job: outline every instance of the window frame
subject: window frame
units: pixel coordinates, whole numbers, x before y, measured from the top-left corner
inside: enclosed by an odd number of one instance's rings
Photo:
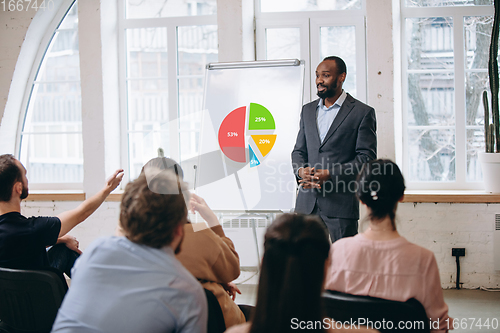
[[[168,68],[167,87],[168,94],[169,142],[170,158],[180,162],[180,137],[181,131],[179,127],[179,93],[178,80],[187,75],[179,75],[178,69],[177,28],[185,26],[194,26],[213,25],[217,26],[217,15],[182,16],[153,18],[127,19],[125,9],[125,0],[120,0],[118,8],[119,15],[118,22],[119,75],[120,111],[121,116],[120,127],[122,133],[121,138],[121,164],[125,171],[124,184],[131,180],[130,167],[129,141],[127,87],[128,82],[127,77],[127,65],[126,34],[126,29],[153,28],[166,28],[167,32],[167,50]]]
[[[61,4],[56,9],[40,41],[34,58],[31,67],[28,79],[26,83],[18,116],[14,150],[16,158],[21,159],[22,140],[22,136],[29,133],[24,131],[25,120],[28,114],[35,84],[36,79],[51,43],[58,31],[67,30],[58,28],[77,0],[62,0]],[[83,182],[71,183],[30,183],[30,189],[35,191],[46,190],[82,191],[84,186]],[[83,134],[83,126],[81,132],[66,132],[70,134]],[[46,134],[53,134],[50,131]]]
[[[467,161],[466,114],[465,86],[466,64],[467,60],[465,52],[464,18],[472,16],[493,16],[493,6],[457,6],[435,7],[408,7],[401,4],[401,16],[400,37],[402,102],[401,109],[403,143],[402,154],[403,174],[409,175],[409,164],[408,134],[408,108],[408,78],[409,72],[407,63],[408,55],[406,33],[406,19],[413,18],[438,17],[450,17],[453,21],[453,33],[454,67],[451,71],[454,75],[454,100],[455,122],[454,128],[455,142],[455,181],[411,181],[407,176],[406,185],[408,190],[480,190],[484,188],[482,181],[474,182],[466,180],[467,174],[466,165]],[[420,70],[410,70],[411,74]],[[429,73],[428,69],[421,72]],[[440,124],[437,128],[444,128]]]
[[[366,1],[362,0],[361,9],[335,10],[292,12],[262,12],[260,8],[260,0],[255,0],[256,38],[256,50],[257,60],[266,60],[266,29],[271,28],[300,28],[300,46],[301,60],[306,60],[304,87],[304,103],[311,101],[316,99],[315,72],[316,67],[322,59],[320,59],[320,34],[319,29],[323,26],[355,26],[356,32],[356,82],[357,94],[356,98],[364,102],[367,102],[367,87],[366,56],[367,52],[366,45]]]

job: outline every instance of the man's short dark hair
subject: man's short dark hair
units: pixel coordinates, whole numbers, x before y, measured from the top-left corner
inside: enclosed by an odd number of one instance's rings
[[[345,63],[340,57],[334,56],[328,56],[323,59],[323,61],[331,60],[336,62],[336,64],[338,72],[337,74],[339,75],[343,73],[347,74],[347,68]]]
[[[148,182],[144,172],[135,180],[127,184],[122,199],[120,209],[120,225],[125,236],[132,242],[149,246],[155,248],[159,248],[170,245],[174,238],[174,232],[177,227],[187,221],[187,209],[186,202],[188,199],[187,185],[181,180],[171,171],[159,171],[155,177]]]
[[[5,202],[10,201],[12,195],[12,191],[13,187],[16,182],[22,182],[22,175],[21,171],[19,167],[16,163],[16,160],[14,156],[10,154],[0,155],[0,201]]]

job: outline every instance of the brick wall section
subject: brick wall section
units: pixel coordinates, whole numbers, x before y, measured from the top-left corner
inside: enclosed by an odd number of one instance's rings
[[[456,268],[455,257],[451,256],[451,248],[466,248],[466,256],[460,258],[461,275],[460,280],[465,288],[471,289],[481,287],[500,288],[500,271],[493,270],[493,238],[495,214],[500,214],[500,204],[458,204],[406,203],[400,205],[398,212],[399,224],[398,229],[408,240],[433,251],[436,257],[440,271],[442,286],[446,288],[455,288]]]
[[[495,214],[500,214],[500,204],[421,204],[405,203],[399,205],[398,214],[398,231],[410,241],[433,251],[438,262],[443,288],[454,288],[456,271],[455,258],[451,256],[451,249],[455,247],[466,247],[466,256],[460,259],[461,267],[461,281],[465,289],[472,289],[481,287],[494,288],[500,288],[500,272],[493,270],[493,238]],[[119,202],[106,202],[86,221],[75,228],[71,233],[79,239],[83,250],[97,237],[113,235],[118,224],[119,208]],[[60,212],[74,208],[80,203],[76,202],[24,202],[22,206],[22,213],[27,216],[40,215],[56,215]],[[367,226],[361,222],[361,227]]]
[[[72,230],[70,234],[78,238],[80,243],[80,247],[83,251],[91,242],[100,237],[114,235],[119,220],[119,202],[105,202],[86,220]],[[23,216],[57,216],[59,213],[76,208],[81,202],[23,202],[21,207]]]

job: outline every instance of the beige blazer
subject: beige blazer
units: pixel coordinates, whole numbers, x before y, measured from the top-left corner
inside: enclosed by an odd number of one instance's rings
[[[201,282],[203,287],[211,291],[217,298],[221,307],[225,320],[226,328],[245,322],[245,317],[239,308],[223,288],[221,284],[231,282],[240,275],[239,256],[235,250],[233,242],[225,236],[223,229],[220,225],[194,232],[191,224],[186,224],[184,228],[185,233],[180,253],[177,255],[177,259],[182,263],[187,270]]]

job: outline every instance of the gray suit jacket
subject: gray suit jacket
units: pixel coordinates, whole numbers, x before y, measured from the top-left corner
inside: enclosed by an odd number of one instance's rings
[[[295,211],[300,213],[309,214],[313,211],[316,201],[323,214],[330,217],[354,219],[359,219],[359,204],[354,193],[357,189],[355,180],[364,163],[376,158],[377,145],[375,109],[355,99],[348,93],[346,98],[331,126],[322,144],[318,132],[316,117],[316,110],[319,100],[311,102],[303,106],[300,123],[300,128],[292,155],[292,162],[295,175],[298,175],[298,168],[310,166],[319,169],[329,169],[331,179],[324,183],[321,189],[304,189],[300,186],[296,202]]]

